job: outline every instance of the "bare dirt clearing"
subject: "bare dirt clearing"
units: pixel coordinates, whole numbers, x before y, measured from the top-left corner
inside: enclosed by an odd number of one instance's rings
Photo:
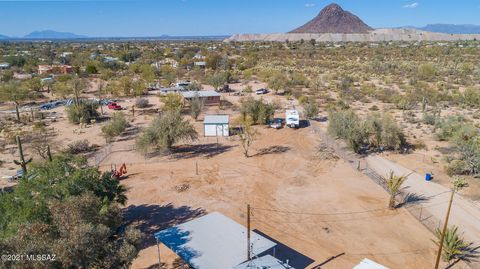
[[[369,179],[351,168],[350,164],[339,161],[320,160],[314,149],[320,142],[309,128],[297,130],[283,129],[278,131],[260,128],[261,136],[254,146],[254,153],[276,146],[282,146],[282,152],[265,153],[246,159],[233,141],[222,141],[223,145],[233,146],[228,150],[211,158],[201,157],[172,159],[168,157],[159,158],[157,162],[128,166],[130,177],[122,182],[129,188],[129,203],[126,209],[126,214],[130,221],[138,221],[140,226],[149,236],[145,248],[133,264],[133,268],[147,268],[157,263],[156,247],[152,241],[154,232],[173,224],[183,222],[205,212],[218,211],[241,223],[245,223],[246,204],[250,203],[253,208],[253,227],[305,256],[294,261],[301,268],[309,268],[321,263],[330,257],[345,252],[346,254],[326,264],[321,268],[350,268],[366,256],[392,268],[431,268],[434,255],[434,246],[431,242],[433,236],[404,209],[389,212],[386,208],[388,198],[386,193]],[[175,261],[175,256],[162,246],[162,261],[172,268]],[[195,171],[196,161],[200,167],[198,177]],[[111,158],[118,159],[115,152]],[[135,157],[129,155],[129,160]]]

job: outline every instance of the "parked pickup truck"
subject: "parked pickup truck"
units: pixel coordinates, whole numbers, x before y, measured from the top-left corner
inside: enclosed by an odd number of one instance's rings
[[[123,108],[121,106],[114,102],[108,104],[108,108],[112,110],[123,110]]]

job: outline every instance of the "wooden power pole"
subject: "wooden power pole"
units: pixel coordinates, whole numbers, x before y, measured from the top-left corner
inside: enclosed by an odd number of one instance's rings
[[[447,211],[447,213],[444,224],[440,240],[439,245],[439,247],[436,259],[435,269],[438,269],[439,267],[440,259],[442,251],[445,238],[445,234],[448,226],[449,217],[453,200],[455,192],[455,188],[452,192],[450,199],[449,204]]]
[[[251,220],[250,219],[251,211],[250,204],[248,204],[247,207],[247,261],[250,261],[251,259],[251,248],[250,243],[251,237],[250,232],[251,228],[250,224]]]

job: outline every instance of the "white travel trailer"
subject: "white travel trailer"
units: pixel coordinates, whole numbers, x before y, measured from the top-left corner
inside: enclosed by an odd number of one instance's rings
[[[300,118],[299,114],[297,110],[286,110],[286,125],[291,128],[299,128],[300,124]]]

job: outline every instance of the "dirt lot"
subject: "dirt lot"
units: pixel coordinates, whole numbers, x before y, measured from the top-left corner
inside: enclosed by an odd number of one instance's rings
[[[143,250],[133,264],[133,268],[147,268],[157,263],[156,247],[151,239],[154,232],[174,224],[186,221],[206,212],[218,211],[244,225],[247,202],[253,206],[253,227],[305,256],[296,260],[300,268],[310,268],[323,262],[332,256],[346,252],[321,268],[350,268],[364,258],[368,257],[392,268],[430,268],[434,259],[434,246],[431,241],[432,235],[405,210],[386,211],[387,195],[383,190],[342,161],[320,159],[315,149],[319,141],[309,128],[297,130],[285,129],[277,131],[261,127],[259,139],[254,145],[253,158],[244,158],[237,142],[222,139],[219,148],[214,145],[197,153],[193,147],[174,157],[158,157],[147,161],[135,154],[114,153],[105,163],[138,160],[138,164],[128,165],[129,177],[122,182],[128,187],[129,204],[126,209],[126,215],[130,221],[136,221],[149,237]],[[171,269],[175,263],[175,256],[162,246],[162,261]],[[211,139],[201,139],[200,144],[216,142]],[[199,167],[199,176],[195,170],[196,162]]]
[[[290,257],[290,262],[298,268],[310,268],[322,263],[331,257],[344,253],[321,268],[350,268],[366,257],[392,268],[431,268],[434,260],[435,245],[430,241],[434,236],[403,209],[392,211],[386,209],[388,200],[387,194],[368,178],[357,172],[348,164],[336,159],[328,160],[321,156],[316,149],[321,142],[309,126],[298,130],[285,129],[277,130],[258,127],[259,137],[253,146],[251,158],[244,158],[239,142],[232,138],[220,138],[217,146],[216,138],[203,138],[202,122],[198,120],[195,124],[201,140],[189,145],[183,145],[171,156],[155,156],[147,159],[132,149],[135,135],[123,137],[111,145],[115,152],[103,160],[101,169],[107,170],[114,164],[126,163],[129,177],[122,182],[127,186],[129,200],[125,212],[127,219],[142,229],[146,234],[145,247],[133,264],[133,268],[148,268],[158,263],[156,247],[153,241],[153,233],[162,229],[191,219],[212,211],[218,211],[240,223],[245,224],[246,205],[251,204],[253,211],[252,226],[256,229],[278,241],[300,255]],[[84,139],[103,147],[106,141],[100,136],[101,122],[81,130],[68,123],[63,114],[63,108],[57,108],[57,113],[62,116],[49,126],[57,133],[51,138],[57,150],[71,142]],[[178,261],[175,255],[162,246],[161,251],[165,268],[174,268]],[[139,112],[132,125],[141,128],[154,117]],[[233,113],[230,108],[208,107],[206,113]],[[15,149],[1,154],[0,159],[10,159],[16,156]],[[226,94],[222,97],[236,104],[240,97]],[[148,98],[154,107],[159,107],[159,98],[153,95]],[[12,173],[11,164],[5,164],[2,169],[7,173]],[[281,99],[270,94],[262,97],[270,101]],[[282,107],[295,104],[281,98]],[[128,108],[133,104],[131,100],[119,104]],[[231,85],[235,89],[242,89],[242,85]],[[254,90],[264,85],[252,84]],[[200,172],[196,176],[196,164]],[[26,145],[28,154],[33,155]]]

